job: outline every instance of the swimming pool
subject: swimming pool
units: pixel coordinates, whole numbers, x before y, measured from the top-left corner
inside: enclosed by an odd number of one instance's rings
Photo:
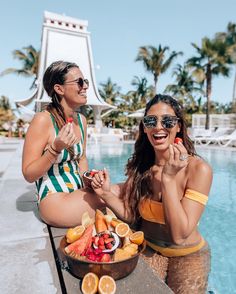
[[[232,293],[236,293],[236,224],[236,198],[235,194],[236,188],[236,152],[228,150],[199,148],[198,153],[212,166],[214,174],[213,183],[209,198],[208,204],[202,218],[200,225],[200,230],[202,234],[208,241],[210,245],[212,254],[212,260],[211,271],[209,279],[209,288],[218,294]],[[125,181],[124,168],[128,159],[133,151],[133,144],[124,144],[88,145],[87,154],[90,168],[102,169],[104,166],[109,170],[112,182],[116,182]]]

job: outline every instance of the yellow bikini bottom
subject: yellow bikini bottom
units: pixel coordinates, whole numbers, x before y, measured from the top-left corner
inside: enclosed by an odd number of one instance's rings
[[[147,240],[146,241],[148,246],[152,248],[154,250],[158,252],[162,255],[168,257],[173,257],[184,256],[198,251],[204,247],[206,243],[204,239],[202,238],[200,243],[199,243],[196,245],[188,247],[181,248],[177,248],[163,247],[157,245]]]

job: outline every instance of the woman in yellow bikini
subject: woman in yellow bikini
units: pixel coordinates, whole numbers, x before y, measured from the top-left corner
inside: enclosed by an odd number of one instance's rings
[[[210,166],[197,155],[192,142],[188,136],[182,108],[176,100],[166,95],[157,95],[147,103],[144,117],[139,127],[139,135],[135,143],[135,150],[126,167],[127,181],[121,184],[111,185],[107,171],[99,172],[93,179],[92,186],[94,190],[116,213],[120,217],[129,221],[142,223],[140,229],[144,231],[148,246],[144,257],[154,268],[159,275],[175,293],[193,293],[200,294],[206,292],[208,275],[210,268],[210,251],[207,243],[200,234],[198,230],[198,224],[207,202],[212,180],[212,171]],[[175,142],[176,137],[182,138],[182,142]]]

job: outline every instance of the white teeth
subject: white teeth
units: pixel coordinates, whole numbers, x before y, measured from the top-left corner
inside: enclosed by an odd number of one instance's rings
[[[165,138],[168,136],[165,134],[153,134],[153,137],[158,139]]]

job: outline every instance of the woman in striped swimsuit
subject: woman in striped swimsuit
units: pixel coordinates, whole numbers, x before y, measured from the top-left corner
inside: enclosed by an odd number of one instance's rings
[[[43,79],[43,84],[47,93],[51,98],[51,103],[47,106],[46,110],[36,114],[31,123],[26,135],[23,153],[22,169],[25,179],[30,183],[35,182],[37,192],[39,209],[41,218],[47,223],[54,226],[63,227],[75,226],[81,223],[81,217],[84,211],[88,211],[90,216],[94,216],[95,209],[103,206],[103,202],[93,193],[87,189],[83,188],[82,174],[88,169],[88,164],[86,156],[86,120],[84,116],[75,111],[81,106],[86,104],[87,98],[88,81],[83,76],[79,68],[76,64],[62,61],[58,61],[51,64],[45,72]]]

